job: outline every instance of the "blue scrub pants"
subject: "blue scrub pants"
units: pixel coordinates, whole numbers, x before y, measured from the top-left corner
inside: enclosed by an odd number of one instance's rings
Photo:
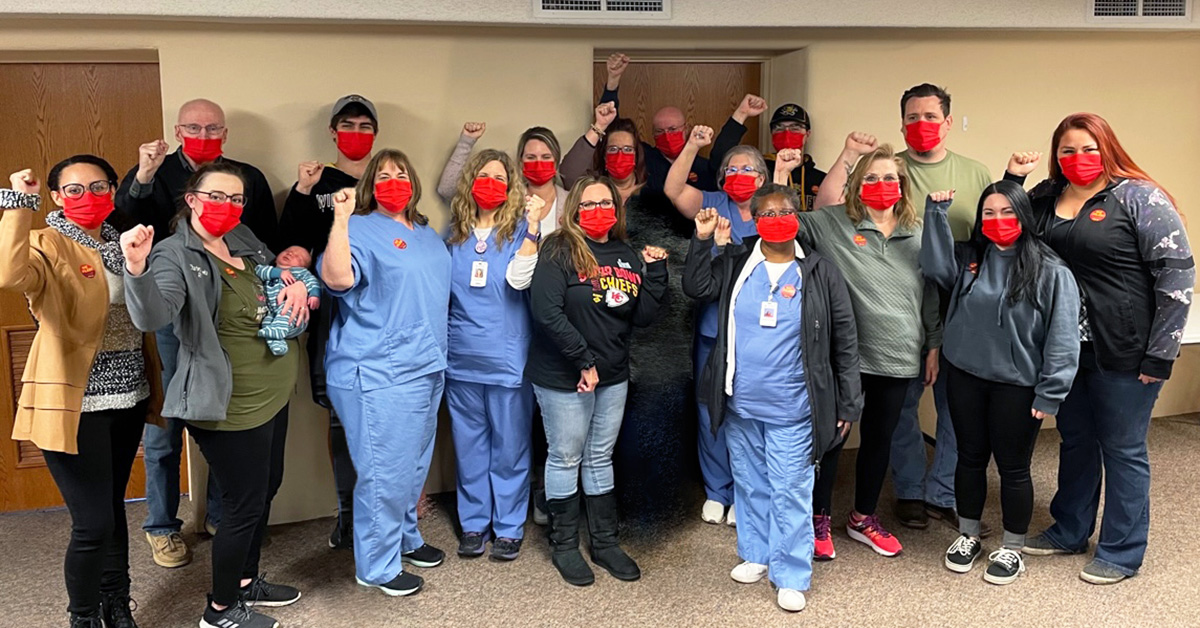
[[[937,380],[933,386],[936,414],[936,442],[932,460],[926,469],[926,447],[919,421],[919,405],[924,392],[924,359],[920,376],[911,382],[891,444],[891,462],[893,486],[896,499],[921,500],[940,508],[956,508],[954,483],[958,454],[946,387],[946,373],[950,365],[943,356]]]
[[[390,387],[365,391],[357,380],[353,390],[327,385],[327,392],[344,427],[354,467],[358,476],[354,491],[354,551],[357,578],[371,584],[384,584],[396,578],[402,571],[401,554],[419,549],[424,543],[417,526],[417,506],[432,458],[438,410],[444,386],[444,373],[440,371]]]
[[[714,436],[707,406],[701,402],[698,406],[698,450],[702,478],[707,498],[727,506],[734,504],[734,481],[730,466],[729,452],[727,444],[726,429],[723,424]],[[695,341],[695,381],[697,385],[717,339],[697,334]]]
[[[814,547],[812,496],[816,470],[810,463],[812,446],[812,419],[808,417],[794,424],[778,425],[741,417],[727,411],[725,424],[734,481],[734,490],[737,507],[737,553],[743,560],[769,566],[769,578],[777,587],[805,591],[810,588]]]
[[[498,538],[522,539],[528,510],[530,470],[530,451],[533,395],[531,385],[513,388],[447,379],[445,388],[457,465],[457,499],[459,519],[463,532],[491,532]]]

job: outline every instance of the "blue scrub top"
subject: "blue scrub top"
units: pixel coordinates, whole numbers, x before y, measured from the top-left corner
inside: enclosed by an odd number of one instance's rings
[[[523,385],[523,375],[528,355],[531,331],[531,318],[528,290],[517,290],[507,283],[506,274],[508,265],[524,242],[527,225],[522,219],[509,242],[497,242],[495,229],[485,238],[486,250],[482,253],[477,252],[478,239],[473,230],[465,241],[457,245],[447,244],[451,260],[451,275],[447,377],[466,382],[517,388]],[[487,262],[486,285],[477,288],[470,285],[475,261]]]
[[[372,214],[351,216],[348,227],[354,283],[347,291],[329,291],[338,301],[336,317],[332,321],[325,362],[327,385],[353,390],[356,378],[364,391],[394,386],[446,369],[447,324],[450,289],[450,257],[442,238],[429,226],[416,225],[410,229],[377,210]]]
[[[779,282],[772,292],[766,262],[761,262],[750,274],[741,288],[734,305],[735,343],[733,394],[729,401],[729,409],[741,417],[776,424],[790,424],[801,420],[811,414],[801,353],[802,303],[801,278],[797,264],[793,262],[780,277]],[[777,322],[775,327],[760,326],[761,304],[769,299],[777,303]]]
[[[757,235],[757,231],[753,220],[743,221],[736,203],[723,191],[715,192],[703,191],[702,208],[716,208],[719,215],[731,221],[732,243],[741,244],[744,238]],[[714,300],[701,306],[698,325],[700,335],[709,338],[716,338],[718,332],[719,304]],[[717,248],[714,243],[713,255],[717,256]]]

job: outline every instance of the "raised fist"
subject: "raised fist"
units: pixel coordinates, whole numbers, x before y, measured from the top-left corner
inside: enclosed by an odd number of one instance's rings
[[[1032,172],[1038,165],[1042,156],[1041,152],[1015,152],[1011,156],[1006,168],[1009,173],[1019,176],[1026,176]]]
[[[608,128],[617,115],[617,111],[615,105],[611,102],[605,102],[598,105],[595,110],[595,125],[602,131]]]
[[[668,256],[668,252],[664,249],[660,247],[650,246],[646,246],[642,252],[643,259],[648,264],[666,260]]]
[[[878,141],[876,137],[870,134],[861,132],[852,132],[848,136],[845,142],[845,149],[857,155],[863,155],[873,152],[878,146]]]
[[[620,79],[630,62],[630,58],[626,55],[622,53],[612,53],[607,60],[607,68],[609,84]]]
[[[354,210],[356,205],[356,192],[354,188],[344,188],[333,195],[335,219],[347,220]]]
[[[528,225],[538,224],[549,213],[550,207],[545,200],[536,195],[530,195],[526,197],[525,206],[525,214]]]
[[[697,213],[694,219],[696,226],[696,235],[699,239],[706,240],[712,236],[717,226],[719,215],[715,208],[704,208]]]
[[[767,105],[766,100],[754,94],[746,94],[737,108],[737,113],[741,114],[746,118],[758,116],[766,111]]]
[[[10,179],[11,189],[17,192],[33,195],[39,194],[40,189],[40,185],[34,176],[32,169],[25,169],[10,175]]]
[[[715,232],[715,243],[719,246],[726,246],[732,242],[732,225],[730,219],[723,217],[718,217]]]
[[[954,197],[954,190],[947,190],[943,191],[938,191],[932,192],[929,196],[930,200],[935,203],[942,203],[951,201]]]
[[[471,138],[477,140],[486,132],[486,122],[468,122],[463,125],[462,136]]]
[[[698,148],[702,148],[711,144],[714,136],[713,128],[705,126],[699,125],[694,127],[690,136],[688,142]]]
[[[120,235],[120,243],[125,262],[126,268],[131,275],[140,275],[144,272],[147,259],[151,251],[153,243],[154,230],[152,226],[138,225]]]
[[[168,151],[167,142],[159,139],[138,146],[138,165],[137,180],[142,183],[148,183],[162,164]]]
[[[311,161],[307,161],[299,164],[298,169],[298,179],[296,187],[298,192],[306,195],[310,194],[313,188],[320,179],[324,166],[321,162]]]
[[[793,149],[783,149],[777,153],[775,161],[775,170],[778,172],[789,173],[798,167],[803,163],[803,154],[801,150]]]

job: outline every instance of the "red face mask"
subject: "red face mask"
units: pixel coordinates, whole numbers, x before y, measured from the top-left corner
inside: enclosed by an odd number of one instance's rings
[[[1022,228],[1016,216],[983,219],[981,230],[984,236],[999,246],[1009,246],[1016,242],[1022,232]]]
[[[189,137],[183,137],[182,149],[185,155],[197,164],[207,163],[215,160],[221,156],[223,140],[220,138],[210,138],[206,139]]]
[[[633,173],[636,163],[636,154],[629,154],[622,152],[615,153],[606,153],[605,158],[605,165],[609,176],[616,180],[625,180]]]
[[[580,211],[579,218],[579,222],[580,226],[589,237],[593,239],[598,239],[603,237],[608,234],[617,221],[615,208],[606,208],[598,207],[592,210]]]
[[[914,150],[922,153],[932,151],[941,142],[940,131],[942,123],[921,120],[905,125],[905,141]]]
[[[735,203],[742,203],[748,201],[758,189],[757,176],[748,174],[734,174],[725,176],[723,189]]]
[[[523,161],[522,168],[523,175],[528,182],[535,186],[541,186],[553,180],[557,173],[556,165],[554,161]]]
[[[101,226],[102,222],[114,211],[114,202],[112,194],[96,195],[87,190],[80,198],[74,199],[63,196],[64,214],[68,219],[87,230],[95,229]]]
[[[398,214],[406,209],[413,193],[411,182],[403,179],[389,179],[375,183],[375,200],[382,209],[394,214]]]
[[[370,155],[375,139],[375,135],[371,133],[343,131],[337,131],[337,147],[340,152],[352,161],[358,161]]]
[[[480,208],[486,211],[494,210],[504,204],[507,199],[508,191],[506,183],[490,177],[477,177],[473,182],[471,195]]]
[[[875,183],[864,183],[859,197],[863,204],[873,209],[881,211],[891,208],[901,199],[901,194],[899,181],[892,182],[884,181],[879,181]]]
[[[1063,174],[1072,184],[1082,187],[1089,185],[1104,172],[1101,154],[1095,151],[1094,153],[1076,153],[1068,155],[1064,155],[1059,158],[1059,165]]]
[[[231,231],[239,224],[243,209],[231,202],[217,203],[209,201],[202,201],[203,211],[199,218],[200,225],[210,234],[216,237],[221,237]]]
[[[683,130],[666,132],[655,135],[655,147],[669,159],[674,160],[680,154],[686,143],[686,136]]]
[[[791,149],[802,150],[807,136],[805,132],[790,130],[782,130],[772,134],[772,143],[776,152],[786,149]]]
[[[775,243],[784,242],[796,239],[799,227],[798,217],[794,214],[788,215],[758,218],[756,222],[757,231],[763,241]]]

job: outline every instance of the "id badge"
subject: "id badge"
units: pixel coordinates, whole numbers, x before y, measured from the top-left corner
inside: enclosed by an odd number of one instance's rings
[[[470,287],[484,287],[486,283],[488,264],[486,261],[472,261],[470,284],[469,282]]]
[[[761,303],[760,318],[760,326],[770,328],[776,327],[777,321],[777,303],[773,301],[765,301]]]

